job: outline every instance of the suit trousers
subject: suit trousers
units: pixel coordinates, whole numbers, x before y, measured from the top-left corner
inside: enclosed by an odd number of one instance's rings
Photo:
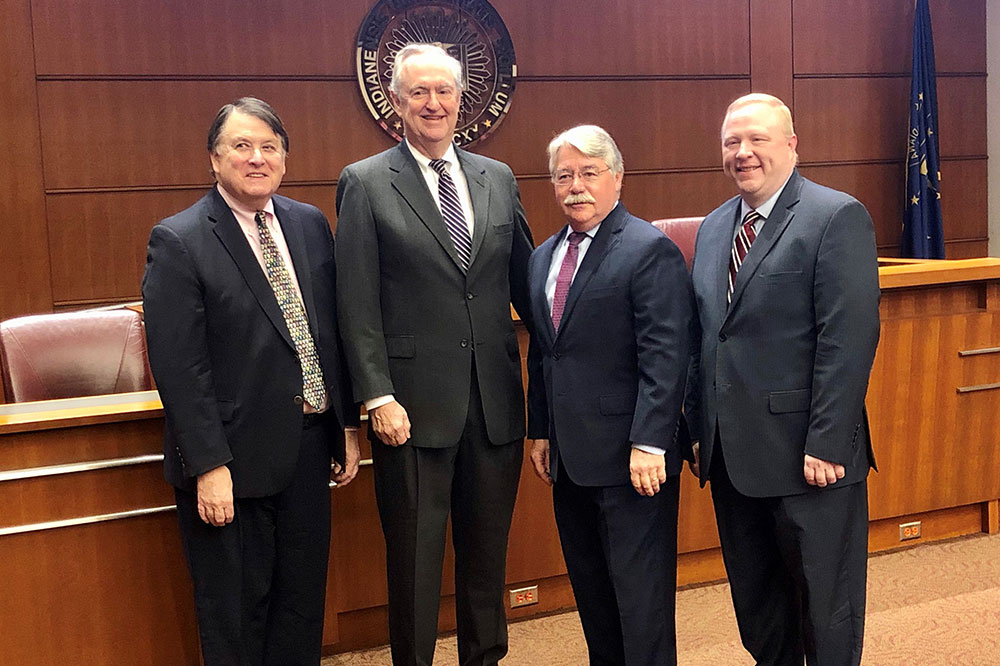
[[[724,559],[743,645],[761,666],[802,666],[804,658],[808,666],[857,666],[861,661],[866,594],[868,517],[866,480],[842,487],[834,486],[789,496],[760,498],[744,496],[731,485],[722,450],[717,438],[710,472],[711,488]]]
[[[196,611],[205,666],[316,666],[320,663],[330,537],[330,439],[335,436],[337,418],[330,416],[303,430],[297,464],[292,481],[286,489],[274,496],[235,499],[235,520],[221,528],[200,521],[195,494],[175,488],[180,533],[194,584]]]
[[[554,509],[563,552],[585,634],[591,666],[672,666],[677,663],[675,621],[677,525],[680,481],[678,476],[668,477],[654,497],[641,496],[631,486],[583,487],[574,483],[562,466],[553,487]]]
[[[431,666],[436,642],[447,519],[450,511],[455,559],[455,594],[460,666],[494,666],[507,652],[507,630],[503,595],[508,537],[521,469],[524,445],[519,441],[493,446],[488,437],[474,363],[466,424],[459,443],[447,448],[414,447],[407,444],[394,447],[372,440],[376,498],[386,544],[390,643],[393,666]]]

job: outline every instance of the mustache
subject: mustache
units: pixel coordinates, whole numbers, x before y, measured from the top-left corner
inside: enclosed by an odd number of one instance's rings
[[[584,192],[585,193],[574,194],[570,194],[566,197],[564,199],[562,203],[565,205],[571,205],[584,203],[595,204],[596,200],[588,193]]]

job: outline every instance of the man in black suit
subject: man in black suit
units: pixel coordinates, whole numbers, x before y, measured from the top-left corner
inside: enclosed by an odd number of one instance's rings
[[[357,406],[352,402],[337,329],[333,238],[325,216],[315,207],[275,195],[284,173],[289,139],[275,111],[262,100],[243,98],[221,108],[209,131],[208,148],[216,186],[196,204],[153,227],[142,290],[150,361],[165,410],[165,477],[174,485],[181,536],[194,583],[197,614],[205,665],[314,665],[320,661],[330,531],[331,456],[335,458],[333,480],[342,485],[353,479],[358,467]]]
[[[701,332],[694,360],[688,414],[694,439],[695,469],[703,484],[710,479],[723,553],[743,644],[760,665],[833,666],[860,664],[864,623],[868,525],[866,477],[874,465],[864,401],[879,334],[877,259],[872,219],[857,199],[804,179],[796,170],[797,142],[788,108],[774,96],[755,94],[737,99],[728,109],[722,129],[723,168],[741,193],[707,216],[699,231],[692,274]]]
[[[455,148],[453,140],[462,90],[461,65],[438,46],[414,44],[399,50],[393,68],[392,101],[403,122],[405,138],[398,146],[345,168],[339,179],[337,240],[338,300],[355,399],[364,402],[369,413],[377,500],[386,543],[390,638],[394,665],[431,665],[435,645],[446,523],[450,510],[456,559],[456,605],[460,661],[467,666],[494,664],[507,653],[507,638],[503,596],[507,540],[523,455],[524,405],[518,344],[510,312],[511,300],[524,320],[528,318],[526,271],[532,244],[514,177],[507,165]]]
[[[675,623],[676,543],[681,449],[677,441],[687,369],[692,298],[684,257],[674,243],[652,225],[629,214],[619,200],[624,171],[622,157],[612,138],[600,127],[584,125],[563,132],[549,143],[548,157],[556,198],[569,223],[533,252],[528,270],[535,333],[529,358],[529,437],[534,438],[531,457],[537,475],[552,486],[557,527],[593,665],[676,665]]]

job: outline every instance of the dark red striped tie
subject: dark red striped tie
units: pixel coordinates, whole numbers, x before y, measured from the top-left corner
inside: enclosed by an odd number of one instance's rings
[[[727,297],[727,304],[731,301],[737,274],[756,236],[753,225],[756,221],[762,217],[757,211],[751,210],[745,216],[740,228],[733,241],[731,252]]]
[[[563,259],[556,281],[551,314],[554,330],[558,331],[568,294],[577,265],[580,242],[587,236],[584,232],[570,232],[568,239],[569,246]]]

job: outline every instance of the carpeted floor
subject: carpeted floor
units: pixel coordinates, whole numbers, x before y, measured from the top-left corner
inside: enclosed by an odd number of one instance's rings
[[[871,557],[869,561],[868,607],[863,665],[868,666],[1000,666],[1000,535],[986,536],[980,535]],[[751,666],[754,662],[740,645],[727,583],[679,591],[677,598],[678,659],[680,666]],[[563,614],[510,624],[510,651],[502,666],[582,666],[588,664],[586,647],[576,612]],[[333,656],[323,660],[323,666],[387,666],[391,663],[387,648]],[[436,666],[455,666],[458,662],[454,635],[439,639],[435,659]]]

